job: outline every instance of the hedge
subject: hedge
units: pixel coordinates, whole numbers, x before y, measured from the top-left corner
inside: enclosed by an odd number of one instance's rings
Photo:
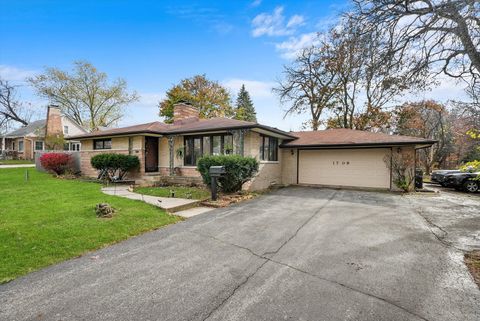
[[[140,163],[139,158],[133,155],[127,155],[112,153],[104,153],[93,156],[90,161],[92,166],[96,169],[100,171],[99,178],[106,178],[113,181],[116,180],[122,180],[128,172],[139,167]]]
[[[211,185],[211,178],[209,174],[209,168],[212,166],[224,166],[227,173],[218,179],[218,184],[222,192],[229,193],[240,191],[243,184],[251,179],[258,170],[258,161],[252,157],[244,157],[237,155],[216,155],[214,156],[207,156],[203,157],[198,161],[197,168],[201,175],[205,184],[209,186]]]

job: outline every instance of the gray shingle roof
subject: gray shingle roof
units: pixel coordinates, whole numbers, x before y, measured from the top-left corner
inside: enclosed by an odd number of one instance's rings
[[[23,137],[29,134],[33,133],[42,136],[44,135],[44,130],[46,123],[46,119],[42,119],[44,120],[39,120],[29,123],[29,125],[20,128],[5,135],[5,137]],[[34,133],[39,130],[39,133]]]

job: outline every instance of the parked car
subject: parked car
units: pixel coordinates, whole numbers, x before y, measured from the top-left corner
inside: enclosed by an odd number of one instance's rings
[[[431,181],[435,183],[439,183],[441,185],[446,187],[446,181],[447,175],[459,173],[463,173],[459,170],[436,170],[432,172],[431,177]]]
[[[473,193],[478,191],[480,187],[480,180],[477,179],[480,178],[480,172],[471,173],[469,172],[459,173],[451,174],[447,175],[446,182],[446,186],[453,187],[458,190],[462,190]]]

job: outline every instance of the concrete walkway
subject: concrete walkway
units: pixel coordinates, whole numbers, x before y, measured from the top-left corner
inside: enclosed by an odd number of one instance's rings
[[[35,164],[13,164],[9,165],[0,165],[0,169],[4,169],[19,168],[30,168],[35,167]]]
[[[199,201],[194,199],[172,198],[160,197],[147,195],[131,192],[128,186],[122,185],[118,186],[102,187],[102,192],[106,194],[123,197],[135,200],[140,200],[152,205],[156,206],[176,215],[188,218],[200,214],[210,211],[212,208],[200,207],[196,207]]]

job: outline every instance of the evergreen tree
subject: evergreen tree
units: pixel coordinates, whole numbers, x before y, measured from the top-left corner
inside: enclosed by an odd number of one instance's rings
[[[248,92],[245,88],[245,86],[243,83],[242,86],[238,94],[236,102],[235,111],[235,119],[253,122],[257,122],[255,109],[252,101]]]

